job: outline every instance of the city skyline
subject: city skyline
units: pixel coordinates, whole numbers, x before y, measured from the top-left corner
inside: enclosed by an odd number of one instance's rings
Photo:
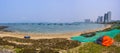
[[[89,19],[93,21],[96,21],[98,16],[104,16],[104,13],[108,11],[111,11],[112,13],[112,17],[111,17],[112,19],[110,20],[120,20],[120,15],[119,15],[120,13],[120,9],[119,11],[120,7],[119,9],[120,3],[119,5],[120,0],[89,0],[91,1],[85,0],[73,0],[75,1],[71,0],[34,0],[36,1],[30,0],[18,0],[20,1],[14,0],[0,0],[0,23],[10,23],[8,22],[12,23],[27,22],[84,22],[85,19]]]
[[[113,12],[109,11],[105,13],[104,12],[104,16],[98,16],[97,20],[95,21],[98,23],[107,23],[113,21],[112,19],[111,21],[112,17],[112,13]]]

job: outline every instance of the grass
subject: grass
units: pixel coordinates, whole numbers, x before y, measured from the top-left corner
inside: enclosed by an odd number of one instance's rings
[[[12,37],[2,37],[4,38],[0,38],[0,45],[5,46],[6,45],[15,47],[12,49],[15,49],[16,53],[38,53],[36,52],[43,53],[51,53],[49,52],[54,53],[58,53],[58,51],[63,50],[64,50],[76,47],[80,45],[82,43],[75,41],[69,40],[62,38],[47,39],[41,39],[37,40],[29,39],[23,39]],[[32,45],[27,45],[17,44],[10,42],[7,41],[14,41],[22,43],[32,43]],[[35,50],[38,49],[40,50]]]
[[[118,47],[114,45],[113,45],[109,47],[102,46],[94,43],[86,43],[84,46],[79,48],[79,53],[116,53],[120,52],[120,47]]]
[[[120,34],[118,34],[114,39],[118,42],[120,42]]]
[[[102,46],[94,43],[88,43],[83,47],[79,48],[79,53],[105,53],[103,52],[110,53],[115,53],[120,52],[120,47],[117,47],[113,45],[109,47]]]
[[[19,53],[23,50],[19,48],[15,48],[15,52],[18,53]]]
[[[120,29],[120,26],[115,26],[114,29]]]
[[[102,51],[103,51],[105,47],[91,42],[92,43],[87,43],[82,47],[79,48],[79,53],[102,53]]]

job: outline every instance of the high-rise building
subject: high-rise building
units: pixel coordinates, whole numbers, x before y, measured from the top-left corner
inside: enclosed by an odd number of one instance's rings
[[[97,23],[106,23],[111,22],[111,11],[108,11],[108,12],[103,15],[105,16],[98,16],[97,21]]]
[[[111,22],[111,11],[108,11],[108,12],[104,14],[104,23]]]
[[[99,22],[100,19],[98,17],[96,22],[99,23],[100,21]]]
[[[97,23],[103,23],[103,16],[98,16],[97,21]]]
[[[111,11],[108,11],[107,14],[108,18],[108,22],[111,22]]]
[[[106,12],[104,15],[104,23],[107,23],[108,21],[108,14]]]

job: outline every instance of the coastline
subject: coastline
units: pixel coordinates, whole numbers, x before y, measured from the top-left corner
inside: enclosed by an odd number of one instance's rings
[[[31,38],[29,39],[46,39],[59,38],[65,38],[69,40],[70,40],[71,37],[80,35],[81,34],[87,33],[94,32],[102,30],[109,28],[111,28],[112,25],[108,24],[110,25],[105,26],[105,27],[92,30],[85,31],[81,32],[72,32],[68,33],[56,34],[44,34],[30,33],[22,33],[8,32],[2,32],[1,30],[0,35],[0,37],[13,37],[20,38],[24,38],[25,35],[29,35]]]

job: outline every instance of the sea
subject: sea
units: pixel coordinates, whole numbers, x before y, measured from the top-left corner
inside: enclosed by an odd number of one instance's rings
[[[89,30],[95,30],[93,29],[103,28],[107,26],[104,24],[89,23],[0,23],[0,26],[7,26],[9,27],[4,30],[8,30],[13,32],[17,32],[30,33],[60,33],[75,32],[79,32],[77,31],[81,32]]]

